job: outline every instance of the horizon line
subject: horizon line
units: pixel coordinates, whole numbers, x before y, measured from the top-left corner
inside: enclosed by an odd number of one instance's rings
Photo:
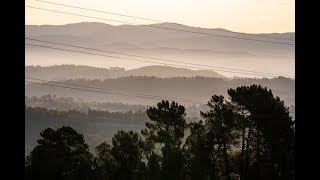
[[[289,31],[283,32],[261,32],[257,33],[249,32],[243,32],[230,30],[226,28],[211,28],[192,26],[183,24],[172,22],[155,23],[149,24],[143,24],[135,25],[125,24],[115,25],[102,22],[94,21],[83,21],[79,22],[74,22],[63,24],[25,24],[25,26],[60,26],[77,24],[88,23],[92,23],[103,24],[112,26],[116,27],[121,26],[140,26],[151,25],[168,24],[172,24],[189,27],[192,28],[198,28],[210,30],[214,30],[219,29],[228,32],[238,33],[249,34],[280,34],[295,33],[295,31],[287,32]]]

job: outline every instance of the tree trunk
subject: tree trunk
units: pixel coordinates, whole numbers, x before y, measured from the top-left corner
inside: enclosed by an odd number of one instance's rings
[[[214,179],[214,180],[217,179],[219,179],[218,174],[219,176],[219,172],[216,172],[217,168],[215,168],[216,163],[215,165],[215,163],[218,158],[216,159],[214,159],[214,166],[213,173],[214,177],[213,175]],[[218,154],[221,150],[221,143],[219,143],[217,150]]]
[[[244,156],[245,151],[244,153],[245,147],[245,125],[243,125],[242,132],[242,140],[241,155],[240,170],[240,179],[243,180],[244,178],[244,166],[245,154]]]
[[[256,147],[256,161],[258,162],[256,162],[257,178],[260,177],[260,131],[259,124],[257,124],[257,132]]]
[[[292,166],[291,151],[290,144],[289,142],[288,151],[288,164],[289,176],[292,176]]]
[[[224,160],[225,164],[224,162],[225,166],[225,176],[227,179],[228,180],[230,179],[229,172],[228,162],[227,151],[226,142],[224,142]]]
[[[248,170],[249,162],[249,156],[248,152],[250,147],[249,139],[250,140],[252,128],[251,125],[252,127],[251,122],[249,126],[248,134],[246,142],[245,157],[244,165],[245,165],[244,169],[244,173],[243,175],[244,179],[247,179]]]
[[[281,172],[281,176],[283,177],[287,177],[290,175],[286,172],[288,172],[287,162],[288,158],[287,157],[287,153],[285,152],[283,152],[281,156],[282,156],[282,157],[281,161],[282,159],[281,167],[282,171]]]
[[[216,179],[215,174],[215,168],[216,170],[215,165],[215,161],[213,161],[212,170],[212,178],[210,179],[215,180]]]
[[[227,142],[226,131],[226,127],[224,127],[224,138],[223,142],[224,154],[224,160],[225,172],[225,176],[227,180],[230,180],[229,165],[228,161],[227,146]]]
[[[213,180],[217,179],[215,177],[215,171],[216,167],[215,169],[216,161],[216,159],[214,157],[213,151],[211,154],[212,158],[212,162],[211,171],[209,174],[209,178],[208,179]],[[211,179],[210,177],[211,175]]]

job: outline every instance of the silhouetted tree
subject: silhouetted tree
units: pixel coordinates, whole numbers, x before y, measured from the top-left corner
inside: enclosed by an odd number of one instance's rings
[[[97,156],[95,160],[96,169],[97,177],[104,180],[139,180],[144,178],[146,173],[145,165],[142,161],[144,147],[144,143],[136,132],[130,131],[126,132],[121,130],[114,135],[112,139],[112,146],[111,146],[105,142],[96,147]]]
[[[186,141],[186,153],[188,160],[187,164],[188,172],[187,170],[188,175],[191,180],[203,179],[207,180],[212,179],[216,179],[216,175],[215,170],[216,172],[217,149],[215,146],[217,140],[214,136],[214,134],[210,133],[207,127],[202,121],[197,122],[193,122],[188,124],[190,130],[190,134]]]
[[[146,178],[146,179],[151,180],[159,180],[163,179],[161,177],[161,159],[160,155],[159,155],[154,152],[148,155],[147,171]]]
[[[89,151],[83,136],[70,127],[62,127],[57,129],[47,128],[40,133],[41,137],[38,141],[38,145],[34,148],[25,161],[25,179],[62,179],[71,180],[75,179],[116,180],[158,180],[162,179],[171,180],[216,180],[225,179],[230,180],[236,178],[240,174],[241,180],[258,179],[262,177],[272,179],[293,179],[295,175],[295,126],[289,114],[289,109],[279,97],[275,97],[271,91],[256,85],[250,85],[227,90],[231,100],[227,100],[222,96],[213,95],[207,105],[209,110],[200,114],[204,120],[186,123],[185,116],[185,108],[175,102],[161,101],[154,107],[147,109],[146,113],[150,120],[145,123],[146,128],[141,131],[143,139],[136,132],[119,130],[112,138],[112,143],[103,142],[95,148],[96,154],[95,159]],[[68,122],[91,122],[103,122],[110,119],[116,118],[121,121],[146,119],[144,113],[130,111],[125,113],[91,110],[87,114],[76,111],[58,111],[41,108],[33,108],[25,107],[27,123],[31,129],[32,122],[42,123],[43,118],[55,123]],[[52,100],[51,96],[45,96],[45,100]],[[80,127],[84,127],[83,123]]]
[[[236,144],[237,131],[236,130],[236,123],[235,109],[233,105],[225,100],[223,96],[218,96],[214,95],[208,103],[209,108],[210,106],[210,111],[205,113],[201,111],[201,116],[206,120],[206,124],[209,129],[209,134],[213,134],[216,139],[216,145],[220,146],[222,147],[221,152],[221,159],[223,159],[224,165],[224,176],[226,179],[230,179],[230,174],[228,153],[232,145]]]
[[[105,142],[104,142],[97,146],[95,150],[96,150],[95,165],[95,178],[101,180],[110,180],[115,179],[115,174],[114,174],[119,167],[119,165],[114,158],[112,154],[111,146]]]
[[[180,148],[184,136],[184,132],[186,128],[186,122],[184,118],[186,114],[185,113],[185,107],[181,106],[174,102],[170,103],[167,101],[163,101],[159,103],[158,102],[157,107],[152,107],[147,110],[147,114],[151,121],[146,123],[146,129],[142,130],[142,134],[146,137],[146,142],[150,147],[154,147],[157,142],[161,148],[162,158],[161,162],[161,166],[163,178],[168,179],[181,179],[184,174],[182,173],[183,169],[183,156],[182,152]]]
[[[118,131],[113,137],[112,140],[112,144],[111,153],[113,156],[115,160],[118,165],[118,168],[115,174],[116,179],[122,180],[138,179],[136,180],[143,178],[138,176],[140,175],[138,174],[145,174],[144,169],[145,170],[144,164],[141,160],[143,155],[144,144],[140,137],[139,137],[138,133],[131,131],[127,132],[120,130],[122,131]]]
[[[55,130],[51,128],[46,129],[40,133],[41,139],[37,140],[38,144],[32,151],[28,158],[27,156],[26,173],[26,179],[37,179],[41,180],[46,179],[76,179],[85,180],[91,178],[92,166],[92,162],[93,156],[89,151],[88,146],[85,142],[83,135],[78,133],[70,127],[64,126]]]
[[[292,154],[294,143],[293,139],[294,135],[294,124],[289,114],[289,110],[280,99],[279,97],[274,97],[272,91],[253,84],[252,86],[244,86],[233,89],[229,89],[228,92],[232,101],[246,108],[250,113],[249,117],[251,120],[254,128],[255,148],[255,168],[256,172],[255,176],[278,176],[287,177],[293,175],[291,171],[292,163],[291,159],[294,158]]]

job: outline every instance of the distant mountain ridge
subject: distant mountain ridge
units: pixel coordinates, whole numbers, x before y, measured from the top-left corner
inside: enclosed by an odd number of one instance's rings
[[[275,95],[280,97],[289,106],[295,104],[295,80],[293,79],[278,77],[280,78],[266,79],[237,79],[239,78],[231,79],[214,78],[204,77],[194,77],[188,78],[184,77],[162,78],[138,76],[130,76],[113,79],[96,80],[80,79],[72,79],[60,81],[64,84],[73,84],[88,87],[92,87],[106,89],[108,93],[89,92],[78,90],[65,88],[34,84],[26,84],[25,89],[25,95],[30,97],[35,96],[40,97],[49,94],[54,94],[58,97],[72,97],[77,99],[81,98],[86,101],[107,102],[112,102],[134,104],[149,105],[156,104],[159,100],[172,98],[178,102],[189,104],[200,102],[206,103],[212,95],[222,95],[228,98],[227,90],[230,88],[236,88],[240,86],[248,86],[254,84],[260,85],[272,90]],[[148,98],[140,97],[141,94],[148,97],[154,96],[157,98]],[[35,78],[45,79],[45,77],[37,76]],[[191,101],[193,103],[187,103]]]
[[[260,42],[253,42],[245,40],[203,35],[169,30],[160,28],[178,29],[180,30],[198,32],[226,36],[238,37],[243,38],[248,38],[256,40],[264,40],[280,42],[289,42],[294,44],[294,41],[287,41],[282,39],[295,39],[295,32],[281,33],[273,33],[253,34],[234,32],[220,28],[212,29],[194,27],[173,23],[163,23],[147,25],[122,25],[116,26],[103,23],[91,22],[78,23],[62,25],[26,25],[26,36],[37,37],[42,39],[51,40],[53,39],[65,42],[76,42],[80,45],[86,44],[95,45],[95,47],[105,47],[119,43],[128,43],[132,46],[136,46],[142,48],[156,48],[161,47],[187,49],[203,49],[208,48],[212,50],[228,51],[232,50],[239,51],[245,51],[247,47],[255,48],[246,52],[253,53],[262,47],[272,50],[281,49],[291,47],[284,45],[275,44]],[[281,38],[279,39],[270,39],[270,37]],[[161,27],[159,28],[154,28],[149,26]],[[264,37],[259,37],[259,35],[266,36]]]
[[[28,77],[39,77],[43,79],[50,80],[55,80],[80,79],[87,79],[91,80],[96,79],[104,79],[117,78],[131,76],[152,76],[160,78],[183,77],[192,77],[201,76],[206,77],[227,78],[213,71],[205,70],[193,70],[185,68],[180,68],[165,66],[148,66],[136,69],[126,70],[123,68],[100,68],[87,66],[65,65],[59,65],[55,66],[50,66],[46,67],[38,66],[25,66],[25,75]]]
[[[26,39],[27,44],[28,43],[92,53],[101,54],[106,55],[104,57],[60,50],[47,49],[42,47],[26,46],[26,65],[39,65],[46,66],[68,64],[86,65],[98,67],[119,67],[130,69],[162,63],[164,62],[153,58],[201,64],[210,66],[223,67],[253,71],[287,75],[293,76],[295,67],[295,48],[294,46],[295,32],[283,33],[275,33],[251,34],[234,32],[220,28],[212,29],[194,27],[173,23],[163,23],[147,25],[122,25],[116,26],[102,23],[92,22],[85,22],[63,25],[25,25],[25,31],[26,37],[35,39],[91,48],[99,51],[57,45],[48,43],[33,41]],[[244,75],[220,71],[215,71],[227,77],[239,76],[246,77],[262,77],[253,75]],[[161,28],[169,28],[218,35],[218,36],[190,33],[178,31],[174,31]],[[293,44],[293,45],[262,42],[258,42],[261,40]],[[139,60],[149,60],[149,56],[154,63],[147,63]],[[136,56],[140,56],[147,57],[142,59]],[[156,26],[160,28],[153,28],[149,26]],[[292,39],[291,42],[284,39]],[[278,38],[280,39],[273,39],[269,37]],[[243,39],[253,39],[251,41]],[[116,56],[116,58],[109,57]]]
[[[127,29],[137,29],[152,28],[152,26],[157,27],[174,29],[181,30],[181,29],[186,30],[192,30],[198,32],[217,32],[242,35],[254,35],[251,37],[257,36],[255,37],[260,38],[259,35],[274,37],[291,39],[295,39],[295,32],[277,33],[251,33],[253,34],[248,33],[236,32],[221,28],[206,28],[194,27],[176,23],[161,23],[146,25],[112,25],[104,23],[96,22],[82,22],[80,23],[74,23],[62,25],[26,25],[26,33],[35,33],[29,35],[34,35],[36,34],[41,35],[52,34],[59,35],[57,34],[84,35],[88,35],[89,31],[93,31],[97,32],[106,31],[112,29],[118,29],[122,30]],[[179,34],[183,36],[187,36],[191,34],[186,33],[182,33],[178,31]],[[78,28],[81,27],[81,29],[78,29],[77,32],[71,31],[75,28]],[[163,30],[159,29],[159,31],[170,32],[172,30]],[[38,32],[33,30],[45,30]],[[60,32],[63,28],[64,32]]]

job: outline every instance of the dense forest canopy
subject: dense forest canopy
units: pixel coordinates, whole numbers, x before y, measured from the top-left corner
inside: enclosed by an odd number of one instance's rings
[[[212,95],[207,104],[209,110],[200,112],[201,119],[194,121],[187,121],[185,107],[173,101],[162,100],[155,106],[150,107],[144,112],[139,111],[135,112],[119,113],[91,110],[86,113],[72,110],[64,111],[48,110],[44,108],[36,108],[26,107],[26,127],[30,129],[36,128],[32,126],[38,124],[41,131],[36,144],[26,159],[25,168],[26,179],[104,179],[108,180],[171,179],[191,180],[196,179],[224,179],[229,180],[239,177],[243,179],[255,179],[262,177],[272,179],[295,179],[295,129],[294,122],[289,114],[289,109],[281,99],[273,94],[272,90],[256,85],[228,89],[227,93],[230,98],[226,98],[221,95]],[[95,145],[95,154],[90,152],[86,136],[97,129],[87,126],[89,121],[92,126],[95,122],[101,128],[100,123],[112,122],[114,118],[127,119],[143,124],[140,130],[126,130],[120,129],[112,134],[112,139],[105,139]],[[74,128],[68,126],[76,121]],[[106,127],[102,128],[107,131]]]
[[[150,107],[149,105],[129,104],[115,103],[105,102],[85,101],[81,99],[78,100],[72,97],[58,97],[55,95],[48,94],[40,97],[32,96],[34,97],[25,97],[25,102],[26,106],[31,107],[41,107],[54,110],[62,111],[75,110],[87,113],[91,109],[103,111],[114,112],[144,111]],[[186,106],[187,117],[200,117],[199,111],[203,111],[208,109],[205,104],[201,105],[195,104]]]
[[[144,124],[148,119],[145,111],[127,112],[114,112],[102,111],[90,110],[87,112],[81,112],[76,110],[60,111],[37,107],[25,107],[25,137],[26,151],[28,152],[35,144],[40,132],[45,128],[50,127],[70,126],[74,128],[78,131],[86,135],[85,137],[91,148],[95,147],[100,141],[107,139],[111,139],[112,135],[119,130],[129,130],[140,131]]]

